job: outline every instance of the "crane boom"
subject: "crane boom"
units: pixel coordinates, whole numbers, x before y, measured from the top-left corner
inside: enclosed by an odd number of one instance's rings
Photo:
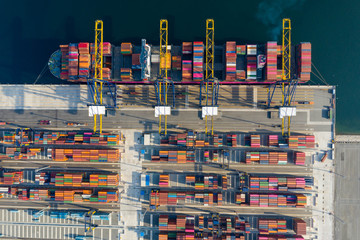
[[[286,88],[290,88],[291,84],[290,85],[291,77],[291,22],[289,18],[285,18],[283,19],[282,34],[282,88],[282,105],[285,106],[290,106],[291,104],[291,100],[292,98],[287,96],[287,92],[289,92],[289,89],[284,89]],[[285,133],[285,118],[289,119],[288,120],[287,127],[287,133],[289,137],[290,135],[290,124],[291,120],[290,116],[287,116],[282,118],[282,135],[286,134]],[[286,87],[285,85],[286,82]]]
[[[103,77],[103,21],[101,20],[96,20],[95,23],[95,56],[94,77],[95,81],[94,102],[95,105],[102,105],[103,103],[103,98],[102,94],[103,82],[102,83]],[[98,114],[94,114],[94,132],[98,131],[97,130],[97,116]],[[99,114],[99,132],[101,133],[102,131],[102,116],[103,115]],[[97,94],[100,94],[99,98],[98,99]]]

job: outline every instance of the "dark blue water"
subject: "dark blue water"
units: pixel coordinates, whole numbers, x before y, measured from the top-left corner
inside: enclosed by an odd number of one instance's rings
[[[266,0],[260,1],[220,0],[144,1],[92,1],[57,1],[38,1],[2,1],[0,45],[0,83],[33,83],[46,64],[50,55],[61,44],[83,41],[94,41],[94,21],[101,18],[104,22],[104,40],[117,44],[123,41],[131,41],[139,44],[141,38],[146,38],[150,43],[159,44],[159,19],[166,18],[169,22],[169,42],[175,44],[184,41],[204,40],[205,18],[213,18],[215,22],[215,35],[216,43],[222,43],[228,40],[235,40],[239,43],[260,43],[270,40],[280,41],[282,17],[289,17],[292,21],[292,42],[310,41],[312,45],[313,62],[328,83],[337,86],[337,133],[360,133],[360,101],[358,100],[360,83],[359,74],[360,33],[359,22],[360,0],[349,0],[344,3],[333,0]],[[63,83],[46,72],[36,83]],[[321,83],[313,74],[312,79],[314,84]]]

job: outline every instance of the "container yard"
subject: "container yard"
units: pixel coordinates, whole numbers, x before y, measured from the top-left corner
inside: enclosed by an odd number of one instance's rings
[[[64,43],[50,58],[48,66],[53,75],[69,83],[69,85],[0,85],[0,91],[8,93],[0,96],[0,149],[0,210],[1,234],[10,238],[53,239],[52,231],[60,239],[185,239],[288,240],[335,239],[327,227],[334,224],[333,208],[334,190],[335,87],[304,85],[310,80],[312,69],[311,42],[283,43],[271,41],[256,44],[230,40],[214,44],[212,19],[207,20],[206,37],[172,44],[168,36],[168,23],[163,18],[160,22],[160,47],[143,40],[113,44],[102,38],[102,20],[95,21],[95,41],[89,40],[76,43]]]

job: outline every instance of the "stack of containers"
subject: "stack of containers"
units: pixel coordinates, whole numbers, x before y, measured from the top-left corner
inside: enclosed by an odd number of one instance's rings
[[[61,68],[60,77],[63,81],[64,80],[68,79],[68,68],[69,58],[68,60],[69,54],[69,46],[67,45],[60,45],[61,53]]]
[[[196,139],[196,137],[193,132],[188,132],[186,138],[186,146],[189,147],[193,147]]]
[[[259,148],[260,146],[260,135],[251,135],[251,147],[255,147]]]
[[[132,53],[132,44],[130,43],[121,43],[121,54],[124,55],[131,55]]]
[[[159,218],[159,230],[162,231],[167,231],[168,229],[168,223],[169,219],[168,215],[160,215]]]
[[[256,58],[257,52],[257,46],[255,45],[247,45],[247,79],[252,80],[256,80],[257,62],[257,56]]]
[[[306,142],[306,148],[314,148],[315,146],[315,136],[311,135],[307,135],[309,136],[305,136]]]
[[[54,161],[66,161],[71,160],[79,162],[118,162],[120,158],[120,154],[119,149],[105,149],[101,150],[85,149],[53,149],[52,157]]]
[[[168,231],[174,231],[178,230],[176,228],[176,216],[171,216],[173,217],[169,217],[168,222]]]
[[[40,172],[42,173],[36,173],[35,178],[35,184],[42,185],[44,185],[46,181],[47,182],[48,181],[48,177],[46,173],[44,172]]]
[[[287,164],[287,158],[288,160],[287,152],[278,152],[278,163],[276,164],[283,165]]]
[[[259,162],[260,160],[260,153],[258,152],[246,152],[246,164],[251,164],[253,162]]]
[[[236,45],[236,51],[237,55],[245,55],[246,53],[246,45]]]
[[[182,45],[182,54],[184,55],[188,54],[192,54],[193,47],[192,46],[192,42],[183,42]]]
[[[246,195],[243,193],[236,193],[236,204],[242,205],[240,204],[245,203],[245,201]]]
[[[229,146],[236,147],[237,145],[237,135],[235,134],[227,134],[227,145]]]
[[[305,165],[305,152],[295,152],[295,164],[298,165]]]
[[[226,78],[224,78],[228,81],[232,81],[236,80],[236,42],[226,42]]]
[[[298,49],[299,49],[300,53],[298,53],[298,55],[300,59],[298,59],[298,71],[300,80],[306,82],[310,80],[311,66],[311,43],[301,43]]]
[[[110,42],[103,42],[103,55],[106,56],[111,56],[112,54],[112,47]]]
[[[193,47],[193,53],[194,51],[193,58],[193,80],[196,81],[202,81],[204,78],[203,73],[204,69],[203,65],[204,59],[203,60],[204,50],[204,46],[203,42],[194,42]]]
[[[195,147],[204,147],[205,145],[205,141],[203,140],[196,140],[195,143]]]
[[[15,135],[17,134],[10,132],[4,132],[4,136],[3,134],[4,137],[2,143],[7,144],[14,144],[15,142]]]
[[[186,154],[186,162],[195,162],[195,151],[187,151]]]
[[[159,194],[159,205],[167,205],[168,201],[168,192],[164,191],[160,191]]]
[[[214,134],[213,139],[213,146],[218,147],[222,147],[223,145],[222,137],[218,137],[220,136],[218,134]]]
[[[79,58],[79,72],[78,74],[80,79],[86,80],[89,76],[90,72],[90,60],[89,47],[89,43],[85,42],[83,42],[78,44]]]
[[[183,60],[182,63],[182,80],[185,81],[191,81],[192,79],[192,61],[190,60]]]
[[[268,146],[271,147],[278,147],[278,135],[269,135],[268,138]]]
[[[102,73],[103,80],[110,80],[111,78],[111,69],[109,68],[105,68],[105,66],[102,70],[103,74]]]
[[[172,69],[175,70],[181,70],[181,56],[172,56]]]
[[[258,238],[258,240],[304,240],[304,238],[300,236],[293,236],[289,237],[281,236],[269,236],[259,235]]]
[[[186,226],[185,223],[186,225],[186,216],[185,216],[180,215],[176,217],[176,230],[179,231],[184,231]]]
[[[266,79],[272,81],[277,80],[277,42],[267,42],[266,46],[267,56],[266,75]]]
[[[120,75],[121,79],[122,80],[127,81],[131,81],[133,78],[132,73],[132,69],[130,68],[121,68],[120,72],[121,71]]]
[[[258,194],[250,194],[250,206],[258,207],[260,202],[260,195]]]
[[[271,165],[275,165],[279,164],[279,156],[280,152],[268,152],[269,164]]]
[[[168,160],[169,162],[173,162],[176,163],[178,158],[177,156],[177,154],[178,156],[177,151],[168,151]],[[162,155],[163,158],[165,155]]]
[[[177,163],[186,163],[186,151],[178,151],[177,154],[178,152],[177,159]]]
[[[315,138],[313,135],[310,135],[306,136],[290,136],[288,140],[289,148],[314,148],[315,146]]]
[[[68,79],[72,80],[76,80],[78,77],[79,56],[77,44],[71,43],[69,45],[69,54],[68,75]]]
[[[268,165],[269,163],[269,153],[265,152],[260,152],[259,155],[260,153],[259,163],[261,164]],[[270,164],[273,164],[272,160],[273,162],[272,158]]]
[[[306,222],[304,220],[300,219],[294,219],[293,221],[293,225],[295,233],[299,235],[304,235],[308,234],[306,232]]]
[[[159,186],[162,187],[168,187],[169,185],[169,175],[167,174],[161,174],[160,177],[159,182]]]

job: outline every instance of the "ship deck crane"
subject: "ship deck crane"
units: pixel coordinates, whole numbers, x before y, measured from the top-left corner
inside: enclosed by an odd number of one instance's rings
[[[205,120],[205,133],[209,135],[214,135],[214,123],[213,116],[217,115],[217,111],[218,105],[217,106],[219,87],[218,80],[214,78],[214,56],[215,52],[214,47],[214,19],[206,19],[206,36],[205,69],[205,79],[201,82],[200,87],[199,105],[202,107],[202,115]],[[211,122],[211,130],[209,133],[208,126],[208,116],[210,116]],[[203,90],[205,93],[204,99],[205,103],[203,103]]]
[[[287,18],[284,18],[282,24],[282,77],[281,81],[278,81],[272,85],[269,86],[268,93],[268,107],[270,107],[271,102],[275,92],[277,88],[281,88],[282,98],[282,105],[279,109],[279,115],[282,120],[281,129],[282,135],[285,137],[289,137],[291,132],[291,127],[290,129],[291,121],[291,116],[296,116],[296,108],[291,106],[293,102],[296,91],[296,88],[298,84],[298,80],[294,78],[290,68],[292,67],[291,60],[291,20]],[[285,128],[287,130],[285,133]]]
[[[94,74],[93,78],[87,79],[88,90],[91,98],[94,103],[89,105],[89,115],[94,117],[94,133],[98,131],[102,134],[102,117],[105,113],[105,108],[116,108],[116,86],[115,84],[103,79],[103,58],[104,60],[103,51],[103,20],[95,20],[95,28],[94,61]],[[109,94],[111,99],[109,104],[103,104],[103,92],[106,88]],[[99,117],[99,123],[97,120]]]
[[[166,59],[169,55],[168,48],[168,21],[165,19],[160,19],[160,55],[159,76],[155,83],[155,91],[157,100],[157,104],[155,107],[155,117],[159,117],[159,134],[163,135],[167,135],[167,116],[171,114],[171,107],[168,103],[168,92],[171,87],[173,94],[173,102],[172,107],[176,106],[175,105],[175,89],[173,81],[169,79],[168,74],[168,60],[171,64],[171,59]],[[164,116],[164,132],[162,129],[162,116]]]

